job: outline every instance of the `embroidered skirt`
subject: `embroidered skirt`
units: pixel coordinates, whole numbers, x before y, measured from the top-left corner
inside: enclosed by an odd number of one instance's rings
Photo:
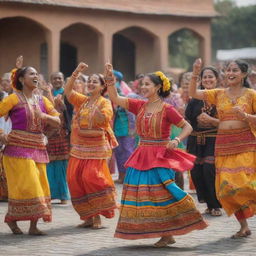
[[[196,208],[193,199],[185,192],[178,187],[174,182],[175,176],[175,172],[170,169],[164,168],[154,168],[146,171],[142,171],[129,167],[125,178],[122,196],[120,215],[115,234],[115,237],[125,239],[137,239],[152,238],[173,235],[182,235],[194,230],[200,230],[207,227],[206,223],[199,212]]]
[[[5,218],[5,222],[8,222],[24,220],[37,220],[41,218],[45,221],[51,221],[52,214],[51,212],[50,195],[50,191],[47,178],[46,169],[46,165],[42,163],[37,163],[33,160],[6,156],[4,154],[3,159],[4,169],[5,169],[8,187],[8,211]]]
[[[223,130],[219,130],[216,140],[215,151],[216,159],[215,157],[216,167],[216,191],[217,197],[228,215],[236,214],[244,216],[245,218],[252,217],[256,212],[256,140],[250,129],[245,129]]]
[[[69,160],[67,174],[67,179],[70,192],[71,196],[71,200],[74,208],[79,215],[81,220],[85,220],[96,215],[100,214],[108,218],[114,218],[114,209],[117,208],[115,200],[116,196],[114,184],[108,168],[107,161],[106,159],[79,159],[71,156]]]

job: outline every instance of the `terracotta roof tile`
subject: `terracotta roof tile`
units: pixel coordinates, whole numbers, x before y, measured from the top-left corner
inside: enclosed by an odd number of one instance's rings
[[[206,17],[213,17],[217,15],[217,13],[214,9],[213,4],[213,0],[157,0],[159,1],[151,0],[0,0],[0,2],[5,2],[24,3],[46,5],[53,5],[58,6],[79,8],[92,9],[104,10],[142,14],[169,15],[179,16]]]

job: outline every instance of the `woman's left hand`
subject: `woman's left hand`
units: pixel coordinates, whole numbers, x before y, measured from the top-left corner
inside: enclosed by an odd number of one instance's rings
[[[244,111],[240,106],[234,106],[232,109],[238,118],[244,120],[246,119],[246,115],[247,115]]]
[[[177,148],[178,144],[179,144],[177,140],[170,140],[167,145],[167,147],[166,145],[167,149],[171,149],[170,150]]]

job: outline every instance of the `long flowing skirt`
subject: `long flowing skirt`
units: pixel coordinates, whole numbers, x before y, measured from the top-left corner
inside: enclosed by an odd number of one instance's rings
[[[108,218],[114,218],[114,210],[117,206],[116,205],[116,196],[114,184],[107,164],[107,160],[103,159],[79,159],[72,156],[69,160],[67,174],[67,179],[71,196],[71,200],[74,208],[79,215],[81,220],[85,220],[96,215],[100,214]]]
[[[66,177],[66,173],[68,162],[68,160],[55,160],[47,164],[47,175],[50,187],[51,195],[51,199],[69,200],[69,192]]]
[[[182,235],[194,230],[199,230],[207,227],[206,223],[199,212],[196,208],[193,199],[176,185],[174,181],[175,177],[175,173],[173,170],[165,168],[154,168],[146,171],[142,171],[129,167],[124,182],[120,213],[120,217],[116,228],[115,237],[125,239],[139,239],[159,237],[173,235]]]
[[[256,213],[256,139],[249,129],[237,129],[235,130],[222,130],[218,132],[215,149],[216,153],[216,193],[219,200],[226,212],[229,216],[233,214],[246,218],[251,217]]]
[[[52,214],[51,212],[50,195],[50,191],[46,171],[46,165],[42,163],[37,163],[33,160],[6,156],[3,156],[3,162],[7,180],[8,188],[8,211],[5,217],[5,222],[17,221],[22,220],[37,220],[42,217],[44,221],[51,221]]]

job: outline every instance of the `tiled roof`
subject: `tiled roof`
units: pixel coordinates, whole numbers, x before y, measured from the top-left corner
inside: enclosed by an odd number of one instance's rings
[[[217,15],[216,11],[214,9],[213,4],[213,0],[157,0],[159,1],[153,0],[0,0],[0,2],[24,3],[38,5],[48,5],[68,7],[79,8],[92,9],[105,10],[130,13],[143,14],[168,15],[180,16],[199,17],[213,17]]]

